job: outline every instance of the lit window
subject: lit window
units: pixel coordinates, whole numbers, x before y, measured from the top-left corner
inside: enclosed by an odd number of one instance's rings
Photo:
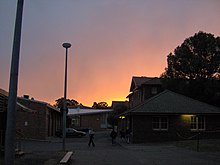
[[[168,130],[168,118],[166,117],[153,117],[152,124],[152,129],[155,130]]]
[[[205,117],[203,116],[191,116],[191,129],[192,131],[205,130]]]

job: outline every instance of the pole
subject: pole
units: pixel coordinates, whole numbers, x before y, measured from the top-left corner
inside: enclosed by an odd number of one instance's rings
[[[67,69],[68,53],[68,48],[72,47],[71,46],[71,44],[69,43],[63,43],[62,45],[66,50],[65,65],[65,71],[64,86],[64,93],[63,108],[63,151],[67,150],[66,149],[65,141],[66,137],[66,122],[67,106],[66,100],[67,86]]]
[[[16,112],[17,92],[18,81],[19,61],[20,46],[21,36],[22,20],[23,8],[24,0],[18,0],[17,3],[17,8],[15,24],[14,35],[13,46],[11,64],[10,78],[9,91],[8,103],[7,114],[7,123],[6,127],[5,144],[5,165],[12,165],[14,164],[15,154],[15,146],[16,126]]]
[[[200,138],[200,133],[198,133],[197,138],[197,152],[199,152],[199,144],[200,146],[199,142]]]
[[[67,106],[66,99],[67,83],[67,66],[68,52],[68,48],[66,48],[66,52],[65,65],[65,73],[64,88],[64,94],[63,109],[63,151],[67,150],[66,149],[65,143],[66,135],[66,118]]]

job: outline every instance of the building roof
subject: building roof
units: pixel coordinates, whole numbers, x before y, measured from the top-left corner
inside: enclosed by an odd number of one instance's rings
[[[128,101],[112,101],[112,105],[111,106],[113,109],[118,106],[127,106],[128,108]]]
[[[161,79],[156,77],[143,77],[145,76],[138,77],[134,76],[133,78],[132,76],[132,80],[130,88],[130,92],[134,91],[135,89],[141,87],[141,85],[161,85],[162,83],[161,84]]]
[[[87,109],[73,108],[69,108],[68,110],[68,114],[67,114],[68,116],[81,115],[83,115],[96,114],[101,113],[112,112],[114,110],[112,109]]]
[[[215,114],[219,113],[220,115],[220,108],[201,102],[185,96],[172,92],[168,90],[165,90],[157,95],[151,98],[150,98],[140,105],[137,106],[133,108],[129,111],[127,112],[136,113],[165,113],[184,114]]]
[[[19,103],[19,100],[23,100],[28,102],[32,102],[43,105],[47,107],[56,111],[60,112],[60,109],[53,106],[46,102],[36,100],[32,99],[28,99],[23,97],[16,97],[18,98],[17,101],[17,105],[27,111],[36,111],[36,109],[34,109],[31,107],[23,105],[20,101]],[[9,93],[8,95],[8,92],[0,88],[0,96],[8,97]],[[1,105],[1,101],[0,99],[0,103]]]
[[[36,110],[31,109],[18,102],[17,101],[17,105],[22,108],[23,111],[36,112]]]
[[[8,96],[8,92],[7,92],[4,90],[0,88],[0,94],[6,96]]]
[[[44,106],[55,111],[60,112],[60,109],[53,106],[46,102],[32,99],[30,99],[22,97],[16,97],[18,98],[17,101],[18,102],[21,104],[24,104],[25,102],[28,103],[26,102],[31,102],[35,104],[37,104],[41,106]],[[36,108],[38,109],[36,109],[35,105],[34,107],[33,104],[27,104],[29,105],[25,105],[30,109],[36,110],[39,110],[39,107]]]

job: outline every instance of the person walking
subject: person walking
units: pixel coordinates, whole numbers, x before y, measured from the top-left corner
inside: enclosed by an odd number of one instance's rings
[[[94,134],[95,134],[93,130],[89,130],[89,141],[88,145],[90,148],[91,143],[94,148],[95,146],[95,144],[93,140],[94,138]]]
[[[126,143],[129,144],[130,143],[131,131],[130,129],[127,129],[125,135],[126,133],[125,137],[126,135]]]
[[[116,136],[117,136],[117,132],[113,129],[110,135],[110,136],[112,139],[112,144],[116,143],[115,142]]]

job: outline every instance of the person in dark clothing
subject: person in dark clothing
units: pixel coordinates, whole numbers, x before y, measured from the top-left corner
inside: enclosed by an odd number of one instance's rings
[[[128,143],[129,145],[130,141],[131,131],[130,129],[127,129],[125,135],[127,144]]]
[[[112,143],[113,145],[117,136],[117,132],[113,129],[110,135],[110,136],[112,139]]]
[[[89,142],[88,144],[89,148],[92,142],[92,146],[95,147],[94,140],[93,142],[95,132],[94,134],[94,131],[90,130],[89,130]]]
[[[120,135],[121,139],[125,139],[125,132],[121,130],[120,133]]]

